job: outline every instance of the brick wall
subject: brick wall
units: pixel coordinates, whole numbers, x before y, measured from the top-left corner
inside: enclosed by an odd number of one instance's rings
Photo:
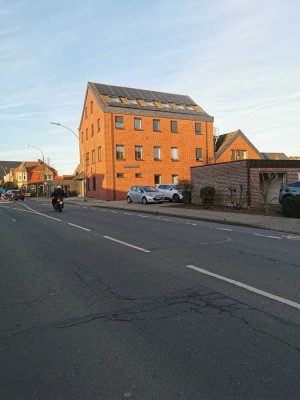
[[[229,192],[228,188],[235,188],[239,191],[240,184],[244,186],[245,191],[249,190],[249,200],[244,206],[250,206],[253,208],[260,208],[262,205],[262,198],[260,192],[260,174],[264,172],[270,172],[284,174],[286,182],[290,183],[298,180],[298,175],[300,171],[300,165],[291,162],[283,163],[277,162],[277,166],[275,166],[276,161],[270,160],[264,160],[260,161],[252,160],[237,161],[191,168],[191,178],[193,183],[192,198],[192,203],[197,204],[201,204],[200,189],[205,186],[213,186],[216,190],[216,194],[215,205],[232,205],[229,200]],[[264,167],[259,165],[264,163]],[[249,175],[248,172],[248,165],[249,167]],[[285,166],[280,167],[281,164]]]
[[[200,189],[205,186],[211,186],[215,187],[216,191],[215,205],[230,205],[228,195],[229,197],[229,192],[228,188],[235,188],[239,191],[239,186],[243,185],[246,189],[248,185],[246,161],[236,161],[228,163],[209,165],[198,168],[191,168],[191,178],[193,183],[192,198],[192,203],[201,204]]]

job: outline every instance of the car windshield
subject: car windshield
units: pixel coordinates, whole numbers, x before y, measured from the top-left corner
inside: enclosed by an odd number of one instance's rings
[[[182,190],[182,187],[180,185],[172,184],[174,185],[169,185],[175,190]]]
[[[155,188],[150,186],[145,186],[141,188],[143,189],[147,192],[155,192],[159,191]]]

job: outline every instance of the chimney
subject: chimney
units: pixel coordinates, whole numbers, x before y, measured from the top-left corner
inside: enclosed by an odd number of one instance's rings
[[[219,129],[218,127],[214,127],[214,150],[216,153],[216,145],[219,138]]]

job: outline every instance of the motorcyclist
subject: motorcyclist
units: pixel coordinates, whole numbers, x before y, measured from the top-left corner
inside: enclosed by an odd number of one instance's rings
[[[51,195],[52,199],[52,204],[54,209],[55,205],[55,204],[58,198],[61,197],[63,198],[65,195],[64,191],[63,190],[59,184],[57,187]]]

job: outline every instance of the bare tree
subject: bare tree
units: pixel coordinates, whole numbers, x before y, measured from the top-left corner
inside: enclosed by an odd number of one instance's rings
[[[238,188],[238,190],[236,187],[230,188],[228,189],[230,193],[229,194],[229,199],[230,203],[234,206],[234,208],[238,210],[242,209],[245,204],[247,203],[248,197],[248,193],[249,193],[244,186],[245,185],[240,184]]]
[[[270,187],[272,183],[276,181],[278,178],[278,173],[270,172],[264,172],[260,173],[260,182],[259,191],[262,197],[262,204],[265,212],[268,213],[269,211],[269,205],[270,205],[268,200]]]

